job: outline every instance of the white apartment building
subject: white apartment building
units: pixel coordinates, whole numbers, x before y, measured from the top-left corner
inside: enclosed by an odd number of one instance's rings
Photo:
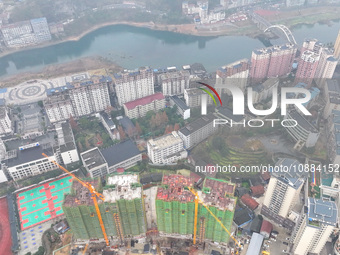
[[[36,43],[36,38],[33,32],[33,30],[30,22],[28,21],[21,21],[23,22],[18,22],[11,24],[6,25],[1,27],[1,31],[5,42],[8,47],[22,47],[34,44]]]
[[[326,120],[330,116],[333,110],[340,110],[340,85],[336,79],[330,80],[329,78],[325,83],[324,89],[324,93],[326,104],[324,110],[323,116]]]
[[[190,118],[190,108],[186,105],[184,101],[176,96],[170,96],[169,98],[170,106],[173,107],[176,105],[177,109],[177,113],[181,115],[183,118],[185,120],[189,118]]]
[[[114,84],[116,95],[118,102],[121,107],[125,103],[154,94],[154,79],[153,72],[150,68],[146,67],[142,67],[137,70],[129,70],[131,71],[126,70],[120,73],[114,75]]]
[[[200,118],[190,123],[178,131],[179,136],[183,139],[184,143],[185,149],[189,149],[195,146],[211,135],[218,130],[218,128],[213,126],[213,122],[216,116],[212,115],[208,115]]]
[[[260,102],[272,97],[273,95],[273,90],[276,89],[277,91],[279,84],[279,79],[277,78],[269,78],[264,82],[260,84],[253,86],[252,95],[252,100],[253,104],[255,104],[260,103]]]
[[[297,160],[286,158],[280,160],[275,164],[278,169],[282,167],[282,169],[286,168],[291,171],[284,171],[272,172],[263,203],[261,213],[265,216],[274,221],[288,228],[292,228],[294,226],[294,222],[291,221],[287,218],[292,209],[298,201],[300,193],[306,179],[306,173],[302,171],[300,173],[299,171],[301,164]]]
[[[298,223],[295,228],[292,236],[290,241],[293,245],[293,254],[298,255],[316,254],[320,254],[322,250],[329,238],[333,232],[337,228],[338,220],[338,209],[336,205],[333,201],[324,201],[320,199],[308,198],[307,207],[301,214]]]
[[[201,95],[206,92],[204,92],[201,90],[197,88],[189,88],[184,90],[184,98],[186,105],[190,108],[192,108],[197,107],[201,105]],[[208,97],[208,105],[212,104],[213,102],[214,101],[210,98],[212,97]]]
[[[127,116],[131,119],[135,118],[139,118],[145,116],[147,112],[152,111],[157,112],[162,109],[164,109],[166,105],[165,98],[162,93],[158,93],[141,98],[140,98],[130,102],[124,103],[123,106],[126,116]]]
[[[169,164],[174,163],[179,160],[187,157],[187,152],[183,146],[183,142],[176,131],[171,132],[173,133],[159,137],[155,139],[150,139],[147,143],[148,155],[153,164]]]
[[[319,63],[315,74],[315,78],[317,83],[320,88],[321,88],[325,87],[323,85],[326,79],[332,79],[333,76],[338,62],[338,59],[335,58],[330,50],[326,48],[322,48],[321,52],[320,57]]]
[[[160,79],[162,88],[163,95],[166,96],[180,95],[184,93],[184,89],[190,88],[189,87],[190,75],[190,71],[180,70],[182,71],[168,72],[160,75]]]
[[[284,118],[286,122],[287,127],[285,127],[285,128],[287,132],[298,144],[303,145],[307,148],[314,147],[317,142],[320,135],[320,133],[315,126],[305,119],[305,117],[300,114],[297,110],[292,110],[287,113]],[[295,120],[297,122],[295,122],[291,120]]]
[[[51,147],[47,148],[43,148],[38,143],[37,146],[25,145],[27,146],[20,147],[20,149],[13,151],[17,154],[13,158],[3,161],[7,169],[8,174],[14,179],[12,180],[17,180],[36,175],[53,170],[59,168],[55,164],[51,162],[51,160],[55,161],[56,159],[53,152]],[[42,153],[48,154],[48,158],[45,158]]]
[[[70,124],[67,122],[63,122],[65,123],[58,123],[55,125],[58,141],[58,145],[56,149],[56,155],[60,161],[61,162],[66,166],[70,165],[71,164],[79,162],[79,158],[78,153],[73,134]]]
[[[249,68],[250,68],[248,59],[243,59],[241,60],[240,60],[224,66],[218,69],[216,73],[216,83],[215,87],[219,94],[224,93],[228,93],[226,94],[231,95],[231,92],[227,89],[228,85],[229,84],[233,84],[231,85],[236,86],[239,88],[244,92],[246,88],[248,80],[249,72]]]
[[[89,174],[90,174],[91,178],[95,178],[100,176],[104,176],[109,173],[108,172],[108,165],[103,156],[98,148],[99,147],[96,147],[91,149],[80,154],[83,164]]]
[[[8,113],[7,108],[5,104],[5,100],[4,99],[0,99],[0,135],[4,135],[9,134],[13,132],[12,129],[12,123],[8,115]]]
[[[32,27],[34,33],[36,38],[37,43],[46,42],[44,41],[49,41],[52,39],[47,20],[45,17],[41,17],[43,18],[32,19],[30,20]]]

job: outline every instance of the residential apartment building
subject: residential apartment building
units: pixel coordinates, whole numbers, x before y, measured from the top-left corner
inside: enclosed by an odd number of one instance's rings
[[[41,43],[46,41],[50,41],[52,39],[51,36],[51,35],[47,21],[48,20],[44,17],[40,18],[34,19],[29,20],[32,26],[33,32],[35,36],[36,40],[37,43]]]
[[[327,148],[328,158],[330,162],[331,163],[340,165],[340,110],[333,110],[328,119],[327,124],[326,130],[327,140]]]
[[[4,99],[0,99],[0,136],[3,135],[9,134],[13,132],[12,127],[12,123],[10,119],[8,114],[8,110],[6,106],[5,101]]]
[[[8,47],[12,48],[16,48],[28,46],[36,43],[36,38],[33,32],[33,30],[30,22],[28,21],[21,21],[23,22],[18,22],[2,26],[1,28],[1,32],[3,36],[5,42],[7,46]]]
[[[334,79],[332,80],[327,79],[325,83],[324,89],[324,93],[326,104],[324,108],[323,117],[326,119],[330,116],[333,110],[340,110],[340,85],[338,81]]]
[[[216,83],[215,87],[219,94],[224,93],[228,93],[226,94],[231,95],[231,92],[227,89],[229,84],[236,86],[242,90],[244,92],[246,88],[248,80],[250,64],[248,59],[243,59],[222,67],[217,70],[216,75]]]
[[[116,95],[118,102],[121,107],[125,103],[154,94],[154,79],[153,72],[150,68],[146,67],[142,67],[137,70],[127,71],[127,70],[117,74],[114,74],[114,84]]]
[[[295,223],[289,219],[288,220],[288,215],[299,200],[300,192],[305,182],[307,177],[307,173],[303,171],[299,171],[301,164],[296,159],[285,158],[278,161],[275,166],[278,169],[288,169],[288,171],[273,171],[269,182],[263,203],[261,211],[262,214],[272,220],[288,228],[292,229]]]
[[[253,84],[259,82],[260,82],[266,78],[270,78],[283,76],[288,74],[292,71],[292,66],[297,50],[296,45],[292,44],[286,44],[279,46],[274,46],[266,48],[259,49],[252,52],[250,73],[250,77]]]
[[[307,205],[304,209],[301,214],[290,241],[293,245],[292,249],[294,254],[298,255],[317,254],[321,254],[321,252],[326,243],[333,232],[333,231],[337,229],[338,221],[338,209],[334,201],[324,201],[320,199],[308,198]]]
[[[302,53],[298,63],[298,66],[295,78],[295,83],[297,83],[302,82],[307,84],[310,86],[312,83],[314,78],[316,78],[316,72],[319,62],[320,58],[320,54],[314,52],[309,50],[307,50]]]
[[[272,98],[274,89],[276,89],[277,91],[279,84],[279,79],[277,78],[269,78],[264,82],[259,84],[252,87],[252,98],[253,104],[256,104],[261,102],[270,98]]]
[[[338,62],[338,59],[335,58],[330,50],[324,47],[321,51],[319,63],[316,71],[315,78],[317,83],[320,88],[324,88],[324,83],[326,79],[332,79],[333,76]]]
[[[57,134],[58,144],[55,149],[55,153],[58,160],[58,161],[66,166],[79,162],[79,158],[78,153],[73,134],[70,124],[67,122],[63,122],[65,123],[57,123],[55,126],[56,132]]]
[[[190,118],[190,108],[186,105],[184,101],[177,96],[173,96],[169,97],[170,106],[172,107],[176,106],[177,108],[177,113],[182,116],[184,120]]]
[[[2,162],[5,164],[6,170],[10,176],[13,180],[17,180],[36,175],[53,170],[57,169],[58,167],[50,161],[56,161],[56,158],[52,149],[53,148],[46,145],[42,146],[38,143],[34,143],[23,146],[16,150],[12,151],[12,158],[8,159]],[[45,158],[41,153],[45,153],[49,158]]]
[[[304,146],[308,148],[313,147],[314,147],[317,142],[320,135],[320,133],[314,125],[310,123],[307,119],[296,110],[292,110],[286,113],[288,114],[284,116],[285,124],[288,126],[286,127],[285,128],[287,132],[298,145],[299,143],[302,148]],[[294,121],[291,120],[296,120]]]
[[[189,88],[190,75],[190,71],[180,70],[182,71],[168,72],[160,75],[160,79],[162,88],[162,92],[164,96],[168,96],[179,95],[183,94],[185,89]]]
[[[113,141],[118,140],[120,140],[120,135],[118,130],[117,129],[115,124],[112,120],[111,116],[105,112],[101,112],[98,117],[99,117],[100,120],[104,127],[107,131],[109,133],[110,137]]]
[[[205,92],[198,88],[190,88],[184,90],[184,98],[186,105],[190,108],[199,107],[201,104],[201,97]],[[213,102],[214,101],[210,98],[212,97],[208,97],[208,105],[212,104]]]
[[[155,164],[170,164],[187,157],[187,152],[184,148],[182,140],[176,131],[173,131],[172,133],[153,139],[148,140],[147,145],[148,155],[150,160]]]
[[[134,118],[138,118],[143,117],[150,111],[158,112],[159,110],[164,109],[166,105],[165,98],[162,93],[158,93],[137,99],[133,101],[124,103],[123,106],[126,116],[127,116],[132,119]]]
[[[206,115],[190,123],[178,131],[179,136],[181,137],[184,142],[184,148],[186,149],[190,149],[196,145],[204,140],[218,130],[218,128],[213,126],[213,122],[216,116],[212,115]]]
[[[46,99],[43,101],[45,110],[48,117],[51,123],[67,120],[71,117],[69,116],[75,116],[71,99],[68,93],[67,89],[72,89],[72,85],[68,85],[61,87],[57,88],[49,89],[46,91],[47,95]]]
[[[334,57],[338,59],[340,58],[340,29],[336,40],[334,46]]]

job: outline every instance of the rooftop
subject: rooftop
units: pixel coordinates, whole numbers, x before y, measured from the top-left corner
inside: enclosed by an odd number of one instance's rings
[[[56,130],[58,138],[58,142],[60,149],[61,152],[64,152],[76,149],[76,144],[75,146],[73,134],[70,124],[67,122],[65,122],[61,124],[56,124]]]
[[[215,116],[213,115],[206,115],[190,123],[184,127],[179,130],[183,135],[187,136],[199,130],[205,126],[210,124],[211,123],[212,123],[215,118]]]
[[[153,139],[148,140],[148,144],[155,150],[161,150],[180,143],[183,143],[182,139],[181,139],[176,131],[173,131],[172,133]]]
[[[190,74],[190,72],[185,70],[181,70],[179,71],[167,72],[160,75],[160,78],[163,82],[163,80],[172,79],[176,79],[187,78],[185,77],[189,78]]]
[[[88,189],[78,182],[77,181],[73,181],[72,186],[72,190],[75,191],[70,193],[72,194],[65,194],[64,199],[64,201],[63,205],[68,207],[72,207],[82,205],[92,206],[94,205],[93,201],[91,197],[91,194]],[[99,183],[99,179],[93,179],[95,180],[86,181],[88,182],[94,187],[97,189]],[[102,200],[98,199],[98,204],[102,203]]]
[[[100,166],[107,163],[106,162],[103,156],[98,148],[97,147],[92,149],[91,149],[82,153],[81,152],[82,161],[83,159],[83,164],[90,170],[99,166]]]
[[[142,98],[136,99],[136,100],[125,103],[124,104],[128,110],[131,110],[137,107],[137,106],[141,106],[149,104],[156,100],[161,100],[165,98],[163,94],[161,93],[155,93],[157,94],[150,95]]]
[[[310,222],[314,221],[329,225],[336,226],[338,222],[338,210],[334,201],[324,201],[321,199],[309,198],[308,201],[308,218]]]
[[[250,241],[248,249],[246,255],[249,255],[260,254],[261,249],[264,238],[261,234],[255,233],[253,233]]]
[[[230,120],[231,120],[235,122],[241,122],[244,118],[245,120],[245,116],[241,115],[234,115],[231,109],[230,109],[226,107],[218,107],[217,110],[217,112],[225,117]]]
[[[181,99],[177,96],[172,96],[171,95],[170,100],[173,100],[176,105],[183,110],[188,110],[189,108],[182,99]]]
[[[259,203],[255,200],[248,194],[244,194],[241,198],[241,201],[252,210],[255,210],[259,205]]]
[[[313,133],[318,133],[318,131],[316,127],[312,124],[303,116],[296,110],[291,110],[289,113],[291,119],[293,119],[297,121],[298,125],[305,129],[306,130]]]
[[[194,181],[192,178],[180,175],[174,175],[176,174],[172,175],[164,175],[163,178],[162,182],[162,186],[158,187],[157,195],[157,199],[168,201],[192,202],[194,202],[195,197],[189,190],[185,190],[184,187],[188,187],[188,186],[192,187],[194,185]]]

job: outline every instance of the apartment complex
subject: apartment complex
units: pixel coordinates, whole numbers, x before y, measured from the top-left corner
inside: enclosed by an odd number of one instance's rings
[[[185,70],[180,70],[182,71],[167,72],[159,76],[162,88],[162,92],[164,96],[168,96],[179,95],[183,94],[185,89],[189,88],[190,74],[190,72]]]
[[[182,140],[176,131],[173,131],[172,133],[153,139],[148,140],[147,145],[148,155],[151,161],[155,164],[168,164],[173,163],[179,160],[187,157],[187,152],[184,148]]]
[[[201,105],[201,95],[205,93],[206,92],[204,92],[198,88],[190,88],[184,90],[184,98],[186,105],[190,108],[192,108],[197,107]],[[208,97],[208,104],[212,104],[213,102],[214,101],[210,98],[212,97]]]
[[[191,239],[194,232],[194,221],[195,209],[194,202],[195,196],[184,187],[193,187],[194,181],[192,178],[180,175],[164,175],[162,181],[162,186],[158,187],[156,199],[157,225],[161,236],[165,236],[189,239]],[[234,196],[235,185],[227,181],[209,178],[204,179],[202,191],[199,191],[199,197],[219,218],[225,227],[229,230],[231,229],[236,203],[236,199]],[[197,222],[197,242],[202,243],[206,240],[225,244],[228,243],[229,237],[215,219],[211,217],[208,211],[199,203],[198,209]]]
[[[329,161],[333,164],[339,164],[340,166],[340,110],[333,110],[328,119],[326,130],[327,140],[327,147],[328,157]]]
[[[79,117],[88,115],[106,110],[111,106],[109,92],[108,84],[111,78],[102,76],[94,76],[89,79],[85,79],[80,81],[75,81],[64,86],[47,90],[47,97],[44,101],[44,105],[46,110],[47,115],[52,123],[67,120],[72,116]]]
[[[278,77],[289,74],[291,72],[292,66],[297,50],[296,45],[292,44],[286,44],[279,46],[274,46],[266,48],[259,49],[252,52],[250,73],[250,77],[253,83],[259,82],[266,78]]]
[[[170,106],[172,107],[176,106],[177,108],[177,113],[182,116],[184,120],[190,118],[190,108],[186,105],[184,101],[177,96],[173,96],[169,97]]]
[[[253,104],[256,104],[261,102],[270,98],[272,98],[274,92],[273,91],[278,89],[279,83],[279,79],[277,78],[269,78],[264,82],[257,85],[254,85],[252,89],[252,100]]]
[[[296,74],[295,83],[297,83],[302,82],[307,84],[310,85],[312,84],[313,80],[316,76],[315,76],[318,65],[319,64],[320,56],[319,54],[309,50],[307,50],[302,53],[298,63],[298,68]]]
[[[131,140],[127,140],[118,144],[116,144],[110,147],[100,150],[96,147],[86,151],[80,154],[84,166],[89,173],[92,178],[100,176],[104,176],[108,174],[111,174],[116,172],[118,168],[122,168],[127,169],[136,165],[137,165],[137,162],[142,160],[142,154],[137,147]]]
[[[67,122],[63,122],[65,123],[58,123],[55,125],[56,133],[57,133],[58,145],[55,149],[55,153],[59,162],[63,163],[66,167],[71,164],[79,162],[79,158],[78,153],[73,134],[70,124]]]
[[[324,201],[320,199],[308,198],[307,205],[304,209],[301,214],[290,241],[293,245],[293,253],[297,255],[320,254],[328,239],[337,227],[338,221],[338,209],[334,201]]]
[[[137,70],[126,70],[120,73],[114,74],[114,84],[117,100],[118,98],[118,104],[122,106],[124,103],[128,102],[154,94],[154,79],[153,72],[150,68],[146,67],[142,67]]]
[[[331,114],[333,110],[340,110],[340,86],[339,82],[335,79],[331,80],[326,80],[326,82],[324,88],[324,93],[326,104],[324,108],[324,110],[323,117],[327,119]]]
[[[317,142],[320,135],[320,133],[316,127],[311,123],[302,115],[296,110],[290,110],[284,118],[285,121],[287,126],[285,128],[287,132],[291,137],[294,141],[303,146],[308,147],[306,148],[314,147]]]
[[[277,169],[287,169],[290,171],[280,171],[272,172],[265,196],[261,212],[263,215],[276,222],[290,229],[294,226],[294,222],[287,218],[287,217],[294,206],[299,200],[300,192],[306,180],[306,172],[300,171],[298,170],[301,165],[297,160],[286,158],[279,160],[276,164]]]
[[[324,47],[321,51],[319,63],[316,71],[315,78],[317,83],[319,87],[324,87],[323,85],[326,79],[330,79],[333,77],[338,61],[333,55],[333,54],[329,49],[325,48]]]
[[[103,193],[105,201],[98,200],[100,214],[101,214],[107,236],[112,240],[124,242],[126,238],[133,238],[137,239],[145,237],[146,229],[146,224],[144,214],[142,195],[142,189],[137,175],[133,174],[109,176],[106,180],[106,186],[103,187]],[[97,214],[96,209],[90,194],[87,189],[77,182],[73,182],[71,194],[65,195],[64,201],[62,207],[68,222],[76,239],[84,241],[90,239],[94,243],[96,238],[100,243],[104,238]],[[92,185],[97,189],[100,185],[98,179],[91,181]]]
[[[9,134],[13,132],[12,127],[12,123],[9,117],[7,108],[4,99],[0,99],[0,135],[4,135]]]
[[[223,93],[227,93],[229,95],[231,94],[229,90],[227,89],[229,84],[230,85],[236,86],[239,88],[243,91],[245,91],[247,85],[249,73],[250,64],[248,59],[244,59],[237,61],[230,64],[222,67],[217,70],[216,75],[216,83],[215,87],[219,94]]]
[[[213,126],[213,122],[215,118],[213,115],[208,115],[200,118],[190,123],[178,131],[179,136],[181,137],[184,143],[184,147],[187,149],[190,149],[211,135],[218,130],[218,128]]]
[[[165,98],[162,93],[157,93],[151,95],[128,102],[123,104],[123,106],[125,113],[130,119],[143,117],[150,111],[158,112],[159,110],[164,109],[166,105]]]
[[[41,43],[46,41],[50,41],[52,38],[51,39],[51,34],[49,28],[49,26],[45,17],[41,17],[43,18],[31,19],[30,22],[32,26],[33,32],[35,36],[36,40],[37,43]]]

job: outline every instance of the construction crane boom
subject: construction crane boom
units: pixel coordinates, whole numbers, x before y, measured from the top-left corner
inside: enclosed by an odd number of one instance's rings
[[[188,187],[189,191],[195,195],[195,208],[194,231],[194,238],[193,242],[195,245],[196,241],[196,237],[197,225],[196,227],[197,221],[197,217],[196,200],[198,205],[198,203],[199,203],[203,205],[211,215],[221,226],[228,234],[239,247],[241,248],[241,246],[237,240],[232,236],[230,232],[223,224],[214,213],[210,210],[208,206],[207,207],[199,197],[197,192],[191,187]]]
[[[197,223],[198,207],[198,202],[199,202],[197,197],[195,197],[195,210],[194,225],[194,233],[193,242],[194,246],[196,244],[197,228]]]
[[[105,201],[103,194],[97,192],[94,187],[90,183],[86,182],[83,181],[76,176],[65,168],[59,164],[55,161],[50,159],[45,153],[42,153],[43,156],[50,160],[50,161],[76,180],[90,191],[92,200],[93,200],[97,215],[101,228],[105,241],[107,246],[109,246],[109,242],[104,225],[101,214],[99,208],[98,204],[97,197],[103,201]]]

